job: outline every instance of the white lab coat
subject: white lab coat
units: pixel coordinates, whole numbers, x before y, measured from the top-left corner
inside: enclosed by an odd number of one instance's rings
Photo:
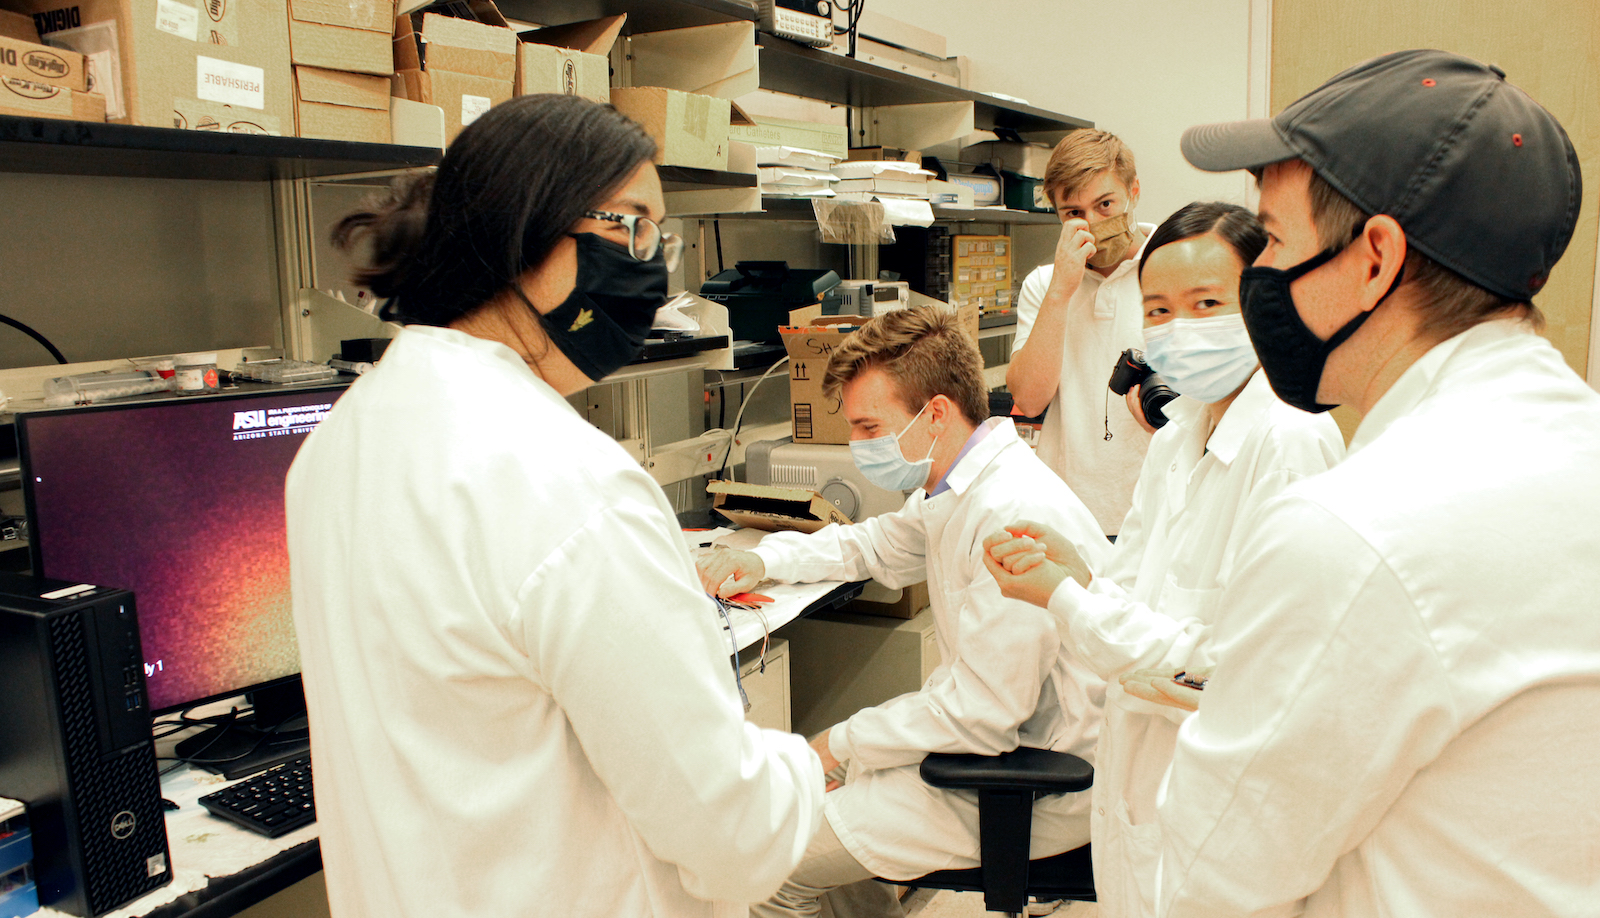
[[[730,647],[661,491],[618,445],[591,426],[505,346],[440,327],[404,329],[377,368],[356,382],[304,444],[288,476],[287,505],[294,608],[310,714],[321,844],[334,918],[362,916],[743,916],[746,903],[768,897],[797,863],[820,818],[822,769],[801,738],[746,724],[729,665]]]
[[[1123,349],[1143,347],[1143,311],[1136,256],[1118,265],[1108,277],[1086,269],[1081,285],[1068,303],[1060,380],[1040,433],[1038,456],[1065,480],[1098,520],[1104,533],[1115,535],[1130,506],[1131,496],[1150,437],[1131,416],[1121,397],[1110,392],[1106,385]],[[1053,264],[1034,269],[1025,280],[1018,296],[1018,325],[1012,348],[1013,357],[1026,346],[1053,275]],[[1155,226],[1139,224],[1147,241]]]
[[[979,863],[976,797],[929,788],[918,775],[917,766],[930,751],[996,754],[1024,745],[1059,750],[1092,759],[1104,685],[1064,651],[1050,616],[1042,609],[1004,598],[982,562],[984,537],[1022,519],[1038,520],[1062,531],[1096,567],[1108,547],[1094,519],[1070,491],[1017,436],[1009,418],[988,419],[988,432],[945,476],[950,489],[930,499],[917,489],[902,510],[848,526],[831,525],[811,535],[782,534],[765,539],[757,549],[771,577],[784,582],[874,578],[894,588],[927,580],[942,662],[921,689],[859,712],[830,731],[830,750],[851,768],[847,786],[826,795],[828,821],[849,853],[880,877],[905,880],[939,869],[971,867]],[[1087,792],[1051,798],[1035,807],[1033,856],[1060,853],[1088,842]]]
[[[1099,910],[1102,918],[1144,918],[1155,914],[1154,881],[1160,851],[1155,809],[1159,790],[1185,712],[1126,694],[1116,676],[1142,667],[1175,671],[1213,664],[1208,637],[1219,597],[1252,514],[1289,484],[1329,468],[1344,456],[1344,442],[1337,426],[1326,414],[1308,414],[1277,399],[1264,374],[1258,370],[1212,430],[1208,405],[1182,397],[1165,406],[1170,422],[1153,436],[1129,514],[1106,565],[1087,590],[1067,580],[1050,600],[1065,641],[1107,684],[1106,718],[1098,744],[1091,825]]]
[[[1344,463],[1290,487],[1253,519],[1237,572],[1225,589],[1213,635],[1217,665],[1197,714],[1183,724],[1159,813],[1162,841],[1158,892],[1161,915],[1187,918],[1304,912],[1308,916],[1594,916],[1600,908],[1600,787],[1594,773],[1600,734],[1600,401],[1546,341],[1511,319],[1476,326],[1431,350],[1403,374],[1362,421]]]

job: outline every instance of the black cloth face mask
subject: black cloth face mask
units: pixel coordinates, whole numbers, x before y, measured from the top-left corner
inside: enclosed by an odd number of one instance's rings
[[[1324,342],[1305,325],[1294,303],[1290,287],[1292,282],[1330,261],[1343,251],[1342,247],[1326,250],[1291,268],[1249,267],[1242,272],[1240,280],[1241,311],[1250,338],[1273,390],[1287,404],[1311,413],[1325,412],[1337,406],[1319,403],[1316,397],[1328,356],[1355,332],[1399,285],[1405,276],[1403,267],[1385,294],[1372,309],[1360,312]]]
[[[662,251],[646,263],[634,258],[628,247],[589,233],[573,234],[577,250],[577,272],[574,290],[560,305],[546,314],[540,314],[517,285],[512,286],[540,321],[554,345],[589,379],[597,382],[639,357],[658,310],[667,301],[668,273]]]

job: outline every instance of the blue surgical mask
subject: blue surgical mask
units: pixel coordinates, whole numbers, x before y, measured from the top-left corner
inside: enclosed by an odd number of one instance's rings
[[[1164,378],[1176,393],[1207,403],[1215,403],[1227,397],[1244,385],[1256,368],[1258,360],[1241,315],[1236,313],[1199,319],[1176,319],[1144,329],[1146,361],[1152,370]]]
[[[930,444],[928,455],[917,462],[906,460],[897,439],[913,426],[926,408],[926,404],[901,432],[866,440],[852,440],[850,444],[852,458],[857,467],[870,482],[888,490],[903,491],[910,490],[926,483],[932,464],[931,454],[934,444]]]

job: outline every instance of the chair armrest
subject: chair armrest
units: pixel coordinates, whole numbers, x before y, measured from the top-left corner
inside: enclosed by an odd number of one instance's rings
[[[1030,791],[1037,795],[1084,791],[1093,784],[1093,767],[1084,760],[1071,754],[1026,747],[1021,747],[997,756],[966,754],[930,753],[921,763],[920,775],[928,785],[946,789]]]

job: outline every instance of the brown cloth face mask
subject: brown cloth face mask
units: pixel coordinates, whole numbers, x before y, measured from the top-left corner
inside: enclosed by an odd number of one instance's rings
[[[1086,260],[1088,265],[1095,268],[1107,268],[1117,263],[1125,256],[1132,244],[1134,237],[1134,224],[1130,221],[1128,212],[1098,222],[1090,227],[1096,246],[1096,252]]]

